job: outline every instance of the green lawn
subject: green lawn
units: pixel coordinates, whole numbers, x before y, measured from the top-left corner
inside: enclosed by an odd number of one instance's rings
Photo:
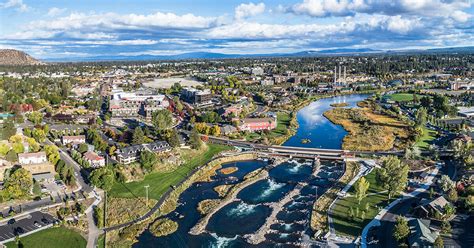
[[[145,197],[146,195],[144,186],[149,184],[149,197],[154,199],[159,200],[171,185],[175,185],[188,175],[193,169],[210,161],[214,155],[219,153],[222,151],[231,149],[230,147],[221,145],[208,144],[208,150],[194,157],[185,158],[186,162],[175,170],[171,172],[154,172],[149,174],[141,181],[122,184],[116,183],[109,192],[109,196],[114,197],[132,198],[137,197]]]
[[[55,227],[47,229],[32,234],[25,237],[20,238],[20,241],[24,248],[36,247],[47,248],[61,248],[65,247],[70,248],[79,248],[86,247],[87,241],[78,233],[66,228],[60,227]],[[18,247],[14,240],[5,244],[9,248],[14,248]]]
[[[371,195],[364,198],[359,205],[358,201],[355,197],[355,191],[353,186],[348,192],[351,196],[346,197],[337,201],[334,206],[332,215],[335,231],[339,234],[346,236],[351,236],[355,237],[360,235],[363,229],[375,216],[379,212],[379,208],[385,207],[388,203],[388,193],[383,193]],[[366,178],[370,183],[368,194],[380,192],[384,190],[381,186],[376,183],[375,171],[373,171],[367,175]],[[359,208],[359,215],[351,219],[349,216],[349,210],[352,206],[355,215],[356,213],[356,208]],[[364,220],[361,218],[362,212],[365,208],[366,204],[370,205],[368,211],[366,211]]]
[[[426,149],[430,146],[429,142],[435,139],[437,133],[436,132],[425,127],[423,127],[423,134],[419,141],[415,144],[416,146],[422,148],[422,149]]]
[[[404,102],[413,101],[413,94],[411,93],[394,93],[396,94],[391,94],[390,97],[391,100],[399,102]],[[418,100],[422,98],[424,96],[422,95],[417,94],[417,96]]]

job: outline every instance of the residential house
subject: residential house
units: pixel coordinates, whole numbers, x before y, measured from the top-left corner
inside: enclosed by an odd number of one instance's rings
[[[35,153],[24,153],[18,154],[19,163],[22,165],[37,164],[44,163],[48,162],[47,157],[45,152],[37,152]]]
[[[443,216],[446,212],[444,210],[446,206],[451,204],[443,197],[445,196],[440,196],[437,198],[432,200],[430,199],[422,199],[419,204],[420,205],[416,208],[416,212],[418,216],[426,218],[431,217],[439,216]]]
[[[78,135],[74,136],[62,136],[62,144],[65,145],[69,144],[76,145],[82,144],[86,142],[86,140],[85,135]]]
[[[408,222],[411,234],[408,238],[409,247],[432,247],[436,239],[439,235],[439,233],[430,229],[430,221],[425,219],[413,219]]]
[[[105,161],[104,157],[101,156],[92,151],[88,151],[83,155],[83,159],[89,163],[92,168],[96,168],[105,166]]]

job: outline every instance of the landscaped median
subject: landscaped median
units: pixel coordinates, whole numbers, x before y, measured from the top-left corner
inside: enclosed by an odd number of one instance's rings
[[[355,237],[360,235],[363,229],[377,214],[380,210],[382,208],[388,204],[388,192],[376,181],[376,173],[375,170],[364,177],[370,184],[366,197],[362,199],[360,203],[356,198],[354,186],[348,191],[347,196],[336,201],[332,212],[330,213],[333,220],[333,226],[337,235]]]
[[[311,227],[313,231],[324,230],[328,230],[328,219],[327,212],[331,204],[337,197],[337,193],[355,177],[359,171],[359,164],[355,162],[347,162],[345,166],[345,171],[339,180],[334,186],[329,189],[314,202],[311,218]]]

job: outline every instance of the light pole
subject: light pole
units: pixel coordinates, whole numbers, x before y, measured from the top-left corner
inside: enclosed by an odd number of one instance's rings
[[[146,194],[146,205],[148,208],[148,191],[149,185],[145,185],[144,188],[145,186]]]

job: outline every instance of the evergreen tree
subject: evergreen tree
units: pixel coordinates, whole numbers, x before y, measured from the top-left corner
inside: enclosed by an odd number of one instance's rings
[[[132,144],[143,144],[145,139],[145,136],[143,131],[140,127],[136,127],[133,133]]]

